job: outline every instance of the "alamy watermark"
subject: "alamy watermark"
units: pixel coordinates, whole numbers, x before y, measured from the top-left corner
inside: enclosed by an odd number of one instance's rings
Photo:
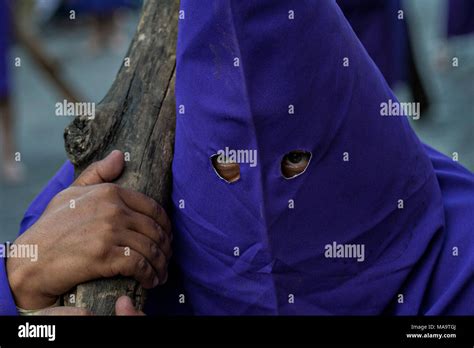
[[[390,99],[386,102],[382,102],[380,105],[380,116],[395,116],[410,117],[414,120],[418,120],[420,117],[420,103],[414,102],[399,102],[395,100]]]
[[[249,164],[250,167],[255,167],[257,164],[257,150],[245,149],[239,149],[237,150],[233,149],[229,149],[229,147],[225,147],[225,149],[218,150],[217,155],[218,155],[217,160],[218,163],[240,163]]]
[[[325,249],[324,257],[329,258],[353,258],[357,260],[357,262],[363,262],[365,259],[365,244],[340,244],[333,240],[332,244],[326,244],[324,249]]]
[[[18,330],[18,338],[45,338],[49,341],[55,341],[56,333],[56,328],[55,324],[45,324],[41,325],[37,324],[30,324],[28,321],[24,324],[19,325]]]
[[[38,260],[38,245],[34,244],[11,244],[9,241],[4,244],[0,244],[0,258],[21,258],[30,259],[30,261],[35,262]]]
[[[90,120],[95,118],[95,110],[96,110],[94,102],[69,102],[66,100],[64,100],[55,104],[55,112],[56,116],[61,117],[71,117],[86,116]]]

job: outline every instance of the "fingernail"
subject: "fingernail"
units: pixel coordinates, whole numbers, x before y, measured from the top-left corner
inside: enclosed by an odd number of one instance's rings
[[[153,281],[153,287],[156,287],[159,283],[159,278],[157,277],[155,277]]]
[[[153,244],[151,248],[151,250],[154,256],[157,257],[158,255],[158,247],[155,245],[157,244]]]
[[[107,157],[112,156],[110,155],[115,155],[117,153],[121,153],[119,154],[123,153],[119,150],[115,149],[116,150],[111,151]]]

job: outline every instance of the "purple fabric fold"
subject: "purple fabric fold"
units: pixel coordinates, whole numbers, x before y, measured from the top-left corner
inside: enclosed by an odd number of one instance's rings
[[[268,0],[244,1],[182,0],[177,53],[177,75],[176,88],[177,122],[173,175],[172,210],[175,258],[183,281],[187,302],[196,315],[451,315],[474,314],[473,262],[474,228],[474,176],[452,160],[421,143],[411,128],[406,116],[382,116],[381,105],[397,101],[383,77],[355,35],[340,9],[333,1]],[[217,175],[209,158],[226,147],[230,149],[256,151],[258,160],[254,166],[244,160],[239,161],[240,179],[230,185]],[[66,164],[29,208],[22,226],[22,232],[35,221],[55,194],[72,182],[72,165]],[[280,167],[283,156],[294,149],[312,152],[311,160],[304,174],[290,180],[283,178]],[[327,253],[327,246],[338,245],[364,248],[363,259],[347,254]],[[10,301],[4,273],[0,272],[2,301]],[[2,306],[2,314],[10,308],[8,304]]]
[[[381,109],[383,104],[397,101],[381,74],[360,43],[336,3],[332,1],[199,1],[184,0],[178,38],[176,95],[178,111],[173,178],[174,225],[177,232],[176,253],[193,309],[197,314],[248,315],[263,314],[344,315],[473,313],[472,288],[467,281],[472,274],[472,259],[469,253],[449,259],[450,238],[469,240],[471,248],[473,197],[472,174],[463,173],[470,193],[453,193],[449,188],[457,183],[460,167],[451,165],[445,180],[445,197],[430,155],[413,132],[405,115],[384,118]],[[208,158],[226,148],[258,152],[258,165],[254,167],[244,162],[240,163],[241,178],[230,185],[217,176]],[[292,149],[312,152],[312,159],[305,173],[291,181],[283,178],[280,169],[282,157]],[[350,256],[339,258],[326,253],[326,247],[334,245],[365,247],[365,258],[362,263]],[[445,199],[455,199],[458,194],[464,208],[458,214],[459,224],[445,218],[457,207],[446,205]],[[436,154],[437,165],[450,160]],[[455,306],[443,305],[456,302]]]
[[[384,76],[389,85],[393,87],[398,83],[402,82],[406,82],[409,62],[409,48],[408,33],[405,18],[405,13],[403,19],[399,19],[399,11],[403,10],[400,0],[336,0],[360,40]]]
[[[13,296],[11,292],[7,275],[6,268],[6,263],[5,265],[6,260],[4,258],[0,258],[0,315],[8,315],[12,316],[17,315],[17,311]]]

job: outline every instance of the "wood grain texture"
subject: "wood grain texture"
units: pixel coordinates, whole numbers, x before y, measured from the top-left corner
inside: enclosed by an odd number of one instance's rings
[[[140,21],[127,55],[131,64],[122,66],[109,92],[96,108],[96,116],[92,121],[86,117],[77,117],[65,130],[65,145],[68,156],[74,165],[76,177],[90,164],[103,158],[115,148],[131,155],[122,176],[115,182],[120,185],[144,193],[153,198],[166,208],[169,204],[171,181],[171,165],[173,154],[175,127],[175,99],[174,94],[179,0],[147,0],[144,4]],[[101,279],[79,285],[69,294],[63,296],[65,305],[88,308],[94,313],[100,315],[113,315],[115,301],[120,296],[126,294],[135,300],[136,307],[142,310],[145,299],[145,291],[137,282],[130,278],[119,277],[111,279]]]

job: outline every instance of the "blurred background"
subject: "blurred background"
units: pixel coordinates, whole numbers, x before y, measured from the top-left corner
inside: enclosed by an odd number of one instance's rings
[[[72,118],[55,116],[55,104],[64,100],[75,101],[100,102],[109,88],[122,64],[139,18],[140,0],[0,0],[0,242],[15,239],[22,216],[31,201],[66,159],[63,142],[63,131]],[[421,117],[411,123],[423,141],[474,171],[474,0],[336,0],[356,33],[401,101],[421,103]]]

